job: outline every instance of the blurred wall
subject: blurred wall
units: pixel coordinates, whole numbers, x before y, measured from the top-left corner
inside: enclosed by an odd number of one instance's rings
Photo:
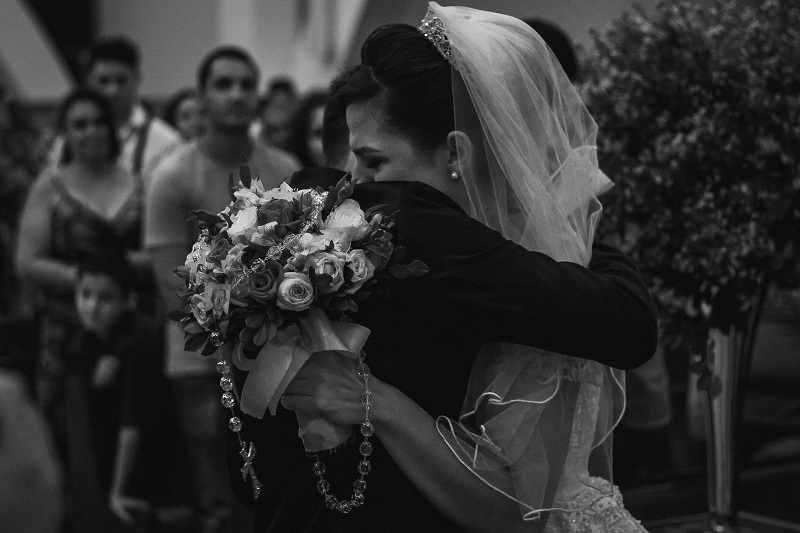
[[[163,100],[183,86],[195,86],[195,69],[204,54],[219,43],[216,27],[218,0],[102,0],[97,3],[98,31],[100,37],[122,35],[130,38],[140,46],[141,68],[143,75],[141,90],[142,96]]]
[[[141,93],[146,97],[164,99],[181,87],[194,84],[196,65],[210,49],[221,43],[235,43],[243,46],[254,54],[262,70],[262,82],[278,75],[291,75],[301,89],[324,85],[341,69],[356,62],[359,45],[372,29],[387,22],[406,22],[416,26],[424,15],[428,3],[424,0],[99,0],[97,5],[99,35],[124,34],[141,45],[144,79]],[[539,18],[547,20],[562,28],[576,44],[590,46],[589,28],[602,29],[632,5],[633,0],[458,0],[455,4],[501,12],[521,18]],[[638,0],[645,9],[654,6],[657,0]],[[336,50],[332,53],[320,45],[334,42]]]
[[[35,16],[22,0],[0,0],[0,84],[8,87],[15,96],[34,104],[58,100],[72,87],[72,79],[53,44]]]
[[[657,4],[659,0],[599,0],[461,0],[456,4],[504,13],[523,19],[534,18],[544,19],[557,25],[568,34],[574,43],[584,46],[590,46],[589,28],[604,29],[625,10],[630,10],[635,3],[648,10]]]
[[[207,52],[220,44],[236,44],[252,52],[261,69],[262,84],[274,76],[287,75],[294,77],[301,88],[326,84],[337,72],[347,57],[339,57],[350,50],[348,38],[361,18],[361,10],[368,0],[105,0],[98,2],[99,36],[124,35],[139,43],[141,49],[143,77],[141,91],[143,96],[155,99],[163,99],[183,86],[195,84],[197,66]],[[326,45],[343,50],[324,62]]]

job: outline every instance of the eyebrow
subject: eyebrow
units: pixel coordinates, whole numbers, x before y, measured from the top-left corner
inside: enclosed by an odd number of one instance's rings
[[[246,82],[252,84],[256,84],[255,80],[252,76],[248,75],[228,74],[223,74],[221,75],[213,76],[209,76],[209,81],[212,83],[216,83],[220,81],[231,82],[239,81],[243,83]]]
[[[371,154],[380,153],[381,151],[375,148],[369,147],[358,147],[350,149],[354,155],[358,156],[362,156]]]

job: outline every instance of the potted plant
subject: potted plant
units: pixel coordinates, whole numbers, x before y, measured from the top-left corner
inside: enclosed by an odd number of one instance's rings
[[[709,503],[717,525],[731,522],[733,404],[737,399],[736,388],[751,347],[759,306],[768,283],[794,284],[800,235],[800,64],[800,10],[792,0],[768,0],[760,2],[665,0],[649,11],[637,7],[614,22],[606,32],[593,32],[594,47],[585,56],[587,74],[581,88],[599,128],[598,155],[601,167],[616,183],[615,189],[601,199],[605,209],[598,237],[615,240],[623,245],[648,279],[662,318],[662,343],[669,349],[691,353],[711,341],[693,368],[702,373],[700,384],[707,392],[712,414],[710,451]]]

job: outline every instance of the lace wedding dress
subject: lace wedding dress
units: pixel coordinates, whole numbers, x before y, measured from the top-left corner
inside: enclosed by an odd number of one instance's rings
[[[625,509],[622,496],[618,488],[607,480],[599,477],[589,476],[585,461],[576,460],[581,457],[588,457],[587,452],[590,448],[592,438],[587,429],[598,416],[599,394],[590,393],[579,396],[566,471],[574,469],[576,473],[574,479],[586,479],[586,485],[580,482],[566,485],[561,491],[553,507],[564,509],[551,512],[545,531],[549,533],[633,533],[646,532],[643,526]],[[588,379],[588,368],[561,379]],[[587,390],[599,392],[595,387]],[[582,388],[582,393],[588,389]]]
[[[564,502],[566,506],[575,509],[570,511],[553,511],[545,529],[545,533],[631,533],[646,532],[639,521],[632,517],[630,513],[624,508],[622,497],[618,489],[609,482],[600,478],[592,478],[592,481],[597,483],[601,490],[587,488],[577,494],[568,502]]]

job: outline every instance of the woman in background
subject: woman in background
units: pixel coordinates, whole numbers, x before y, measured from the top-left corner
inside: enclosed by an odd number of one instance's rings
[[[179,91],[170,99],[165,108],[163,117],[165,121],[174,127],[179,133],[184,141],[189,141],[202,135],[205,130],[205,125],[202,112],[200,100],[196,90],[188,88]]]
[[[22,211],[16,257],[17,276],[39,294],[40,331],[37,387],[40,401],[56,431],[57,440],[63,437],[61,416],[57,413],[64,369],[62,356],[65,343],[78,328],[73,296],[77,280],[77,263],[98,250],[123,249],[135,264],[146,266],[144,255],[133,252],[140,249],[142,182],[117,162],[120,146],[111,108],[105,98],[91,90],[79,89],[70,93],[61,103],[58,115],[58,128],[65,138],[64,165],[56,169],[45,170],[32,187]]]

